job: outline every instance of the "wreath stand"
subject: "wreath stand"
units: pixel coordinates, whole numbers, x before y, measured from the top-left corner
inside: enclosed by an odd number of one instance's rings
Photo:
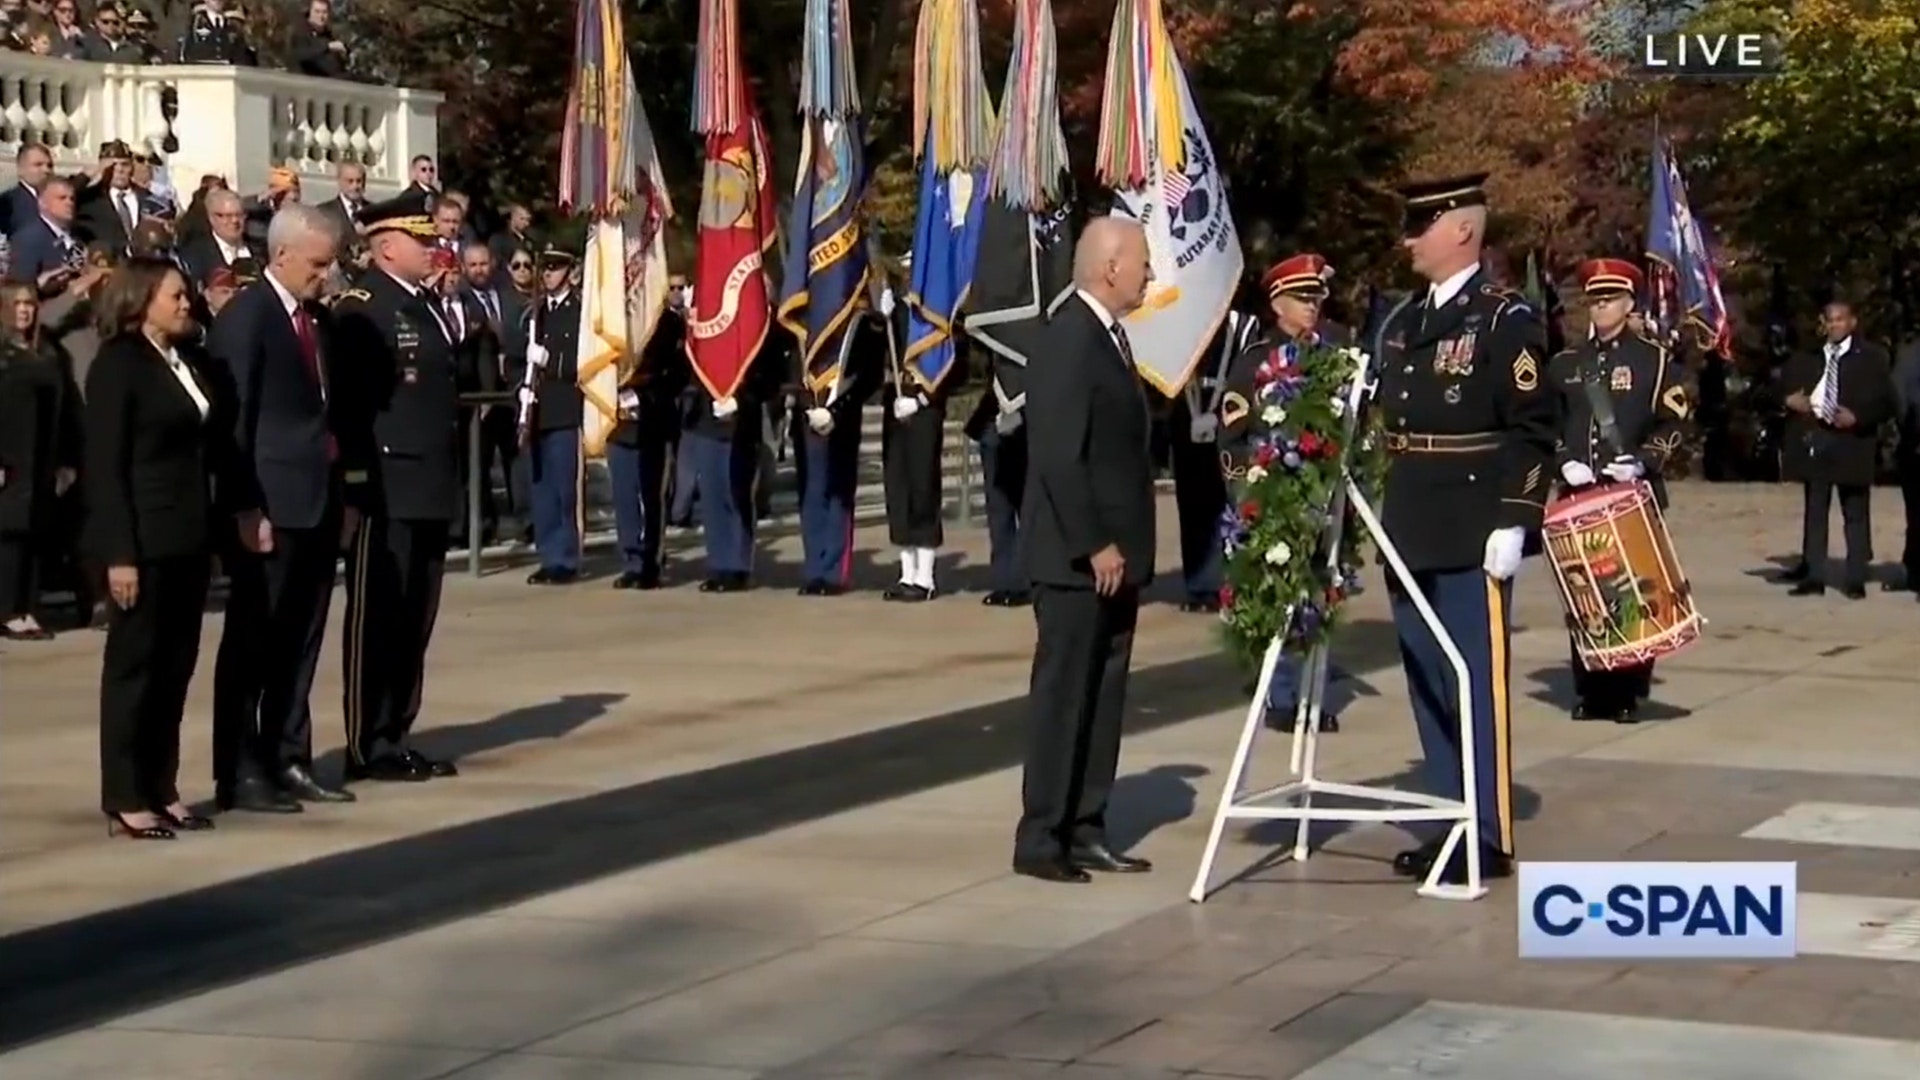
[[[1487,892],[1481,876],[1475,744],[1471,707],[1472,684],[1464,657],[1421,591],[1414,587],[1412,575],[1344,461],[1363,408],[1376,388],[1365,363],[1349,384],[1340,473],[1344,483],[1335,491],[1322,546],[1329,570],[1337,574],[1347,509],[1350,505],[1442,650],[1456,677],[1464,800],[1454,801],[1409,791],[1331,781],[1317,775],[1317,747],[1329,673],[1329,646],[1324,640],[1311,650],[1302,669],[1301,690],[1292,733],[1290,780],[1260,791],[1242,792],[1241,787],[1264,723],[1271,684],[1284,651],[1281,636],[1269,645],[1190,893],[1190,901],[1202,904],[1209,894],[1214,863],[1228,820],[1294,820],[1299,823],[1290,857],[1303,862],[1309,855],[1313,822],[1452,822],[1452,826],[1418,894],[1435,899],[1466,901],[1481,899]],[[1461,844],[1466,844],[1467,881],[1463,884],[1445,884],[1437,880]],[[1316,795],[1381,804],[1371,807],[1314,805]]]

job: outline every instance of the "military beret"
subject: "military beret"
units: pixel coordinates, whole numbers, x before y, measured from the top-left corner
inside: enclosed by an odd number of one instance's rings
[[[1328,282],[1334,272],[1321,255],[1303,252],[1273,265],[1262,277],[1261,284],[1270,299],[1286,295],[1314,299],[1324,299],[1329,293]]]
[[[1423,233],[1447,212],[1461,208],[1486,205],[1487,200],[1483,185],[1491,174],[1478,173],[1448,178],[1408,183],[1398,189],[1405,202],[1405,233],[1409,236],[1417,236]]]
[[[1589,297],[1598,298],[1624,293],[1630,295],[1637,294],[1646,282],[1641,268],[1628,260],[1613,258],[1595,258],[1582,263],[1578,270],[1578,277],[1584,293]]]

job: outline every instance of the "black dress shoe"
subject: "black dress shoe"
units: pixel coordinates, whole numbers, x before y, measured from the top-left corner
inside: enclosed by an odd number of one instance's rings
[[[348,781],[367,781],[397,783],[408,783],[425,781],[431,777],[430,772],[417,766],[411,758],[404,754],[391,753],[375,755],[360,763],[349,763],[344,773]]]
[[[1880,585],[1880,591],[1887,593],[1913,591],[1909,582],[1915,579],[1911,578],[1896,581],[1892,580],[1883,580]]]
[[[617,590],[630,590],[640,588],[642,579],[641,575],[637,572],[627,571],[618,575],[612,583],[612,587]]]
[[[1091,875],[1067,861],[1063,856],[1043,859],[1016,859],[1013,863],[1013,873],[1047,882],[1081,884],[1091,882]]]
[[[1482,881],[1498,880],[1513,876],[1513,860],[1511,856],[1493,847],[1483,844],[1480,849],[1480,869]],[[1436,879],[1439,884],[1458,885],[1466,884],[1468,879],[1466,851],[1462,849],[1457,851]]]
[[[1220,610],[1220,604],[1217,596],[1201,593],[1190,593],[1188,597],[1180,606],[1180,610],[1185,613],[1218,614]]]
[[[1570,715],[1572,719],[1580,721],[1605,721],[1620,722],[1623,715],[1630,711],[1629,707],[1612,705],[1604,703],[1581,702],[1572,709]]]
[[[1824,595],[1826,589],[1825,585],[1819,582],[1810,580],[1802,580],[1789,591],[1789,595],[1797,597]]]
[[[344,803],[356,801],[356,797],[349,791],[328,787],[317,781],[305,767],[298,765],[291,765],[284,768],[276,780],[281,789],[302,802]]]
[[[1068,854],[1069,865],[1079,869],[1107,873],[1144,873],[1152,870],[1152,864],[1146,859],[1122,855],[1113,852],[1101,843],[1073,847]]]
[[[150,826],[138,826],[131,824],[120,814],[107,811],[109,837],[123,836],[133,840],[172,840],[176,838],[176,832],[167,824],[157,824]]]
[[[918,603],[927,601],[933,598],[935,591],[916,584],[905,582],[897,582],[885,588],[882,599],[892,602]]]
[[[1797,582],[1805,580],[1809,577],[1810,569],[1804,561],[1792,565],[1784,569],[1777,580],[1784,582]]]
[[[215,823],[211,818],[190,812],[186,814],[177,816],[162,808],[156,812],[176,829],[182,831],[204,831],[214,829]]]
[[[228,785],[216,785],[216,807],[223,812],[237,810],[259,813],[289,814],[302,812],[303,806],[291,795],[259,779],[244,779]]]
[[[823,580],[813,580],[804,583],[798,591],[799,595],[809,597],[835,597],[844,595],[847,590],[846,586]]]
[[[1844,597],[1850,600],[1862,600],[1866,598],[1867,592],[1864,585],[1856,584],[1843,586],[1841,592]]]
[[[553,580],[552,572],[544,568],[540,568],[531,573],[526,579],[526,585],[544,585],[551,584]]]
[[[1393,859],[1392,866],[1395,873],[1407,877],[1424,877],[1430,869],[1444,842],[1443,838],[1427,841],[1418,847],[1400,852]]]
[[[698,590],[705,593],[736,593],[748,590],[750,579],[745,573],[728,573],[713,576],[702,582]]]
[[[416,770],[434,778],[446,778],[460,775],[454,762],[431,758],[420,752],[410,748],[404,752],[403,758]]]
[[[1624,725],[1638,724],[1641,720],[1640,711],[1640,702],[1637,700],[1620,708],[1612,718],[1614,723]]]

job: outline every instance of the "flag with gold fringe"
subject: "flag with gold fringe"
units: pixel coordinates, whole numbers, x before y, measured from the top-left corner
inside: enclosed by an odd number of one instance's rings
[[[807,0],[799,104],[802,119],[802,141],[788,232],[779,318],[799,342],[802,382],[821,404],[834,399],[851,344],[856,315],[867,302],[870,266],[861,208],[866,186],[859,97],[853,68],[851,29],[847,0]]]
[[[1061,126],[1057,82],[1057,37],[1050,0],[1016,0],[1013,47],[1000,107],[988,177],[981,238],[965,324],[970,337],[993,356],[992,390],[998,407],[997,426],[1010,433],[1020,422],[1025,401],[1024,370],[1032,361],[1049,314],[1072,290],[1073,237],[1066,142]]]
[[[993,113],[981,67],[977,0],[926,0],[921,9],[915,48],[914,145],[922,166],[909,292],[905,372],[925,390],[936,390],[952,369],[956,355],[956,324],[974,278],[984,213],[986,171],[992,147]]]
[[[694,130],[705,137],[705,161],[687,348],[694,374],[716,403],[732,400],[762,347],[773,320],[773,293],[766,273],[765,254],[776,241],[776,206],[768,141],[740,61],[738,0],[701,0],[693,110]]]
[[[601,457],[618,419],[618,395],[658,324],[669,293],[663,229],[673,213],[652,133],[636,90],[618,5],[610,0],[581,0],[576,13],[576,69],[569,95],[563,136],[558,201],[565,212],[583,211],[592,217],[584,254],[577,382],[583,397],[582,448],[586,457]]]
[[[1165,25],[1162,0],[1120,0],[1113,22],[1100,129],[1098,175],[1117,194],[1113,215],[1137,220],[1145,230],[1153,278],[1144,306],[1126,319],[1126,328],[1141,374],[1160,392],[1171,397],[1185,386],[1227,314],[1244,269],[1244,257],[1227,200],[1224,181],[1185,74]]]

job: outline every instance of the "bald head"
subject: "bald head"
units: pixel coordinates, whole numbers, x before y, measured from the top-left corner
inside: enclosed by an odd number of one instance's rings
[[[1075,286],[1092,296],[1117,318],[1122,318],[1139,308],[1144,299],[1147,284],[1152,280],[1145,232],[1138,222],[1123,217],[1103,216],[1092,219],[1083,231],[1075,248],[1074,279]]]

